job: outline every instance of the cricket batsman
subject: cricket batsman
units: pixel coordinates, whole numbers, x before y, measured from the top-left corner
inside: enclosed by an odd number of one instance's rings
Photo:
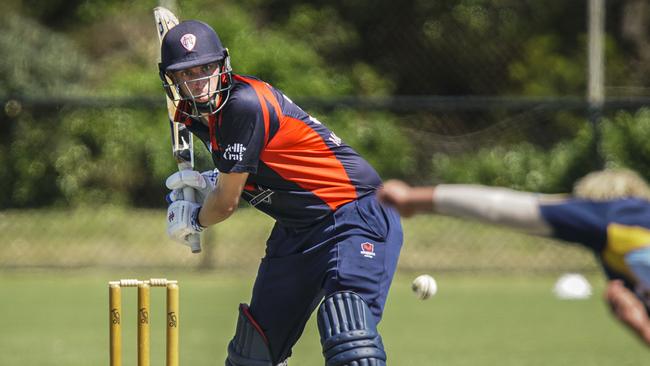
[[[232,73],[228,52],[213,29],[202,21],[189,20],[172,27],[162,40],[160,72],[164,88],[179,110],[180,121],[209,148],[217,172],[202,174],[190,170],[175,173],[167,179],[167,186],[172,190],[168,215],[168,235],[186,245],[188,236],[227,219],[233,214],[242,198],[252,206],[274,218],[276,223],[266,244],[266,253],[260,264],[249,305],[240,305],[235,333],[227,349],[226,366],[267,366],[285,365],[311,314],[316,309],[321,344],[326,365],[386,365],[386,355],[377,326],[381,318],[402,245],[402,232],[399,215],[394,209],[380,205],[375,193],[382,183],[377,173],[365,160],[318,120],[308,114],[273,86],[256,78]],[[183,199],[182,189],[189,186],[195,189],[198,203]]]
[[[434,212],[439,214],[476,220],[501,225],[582,245],[594,253],[608,279],[605,298],[614,316],[635,333],[643,343],[650,347],[650,189],[645,181],[635,172],[627,170],[606,170],[591,173],[576,183],[572,197],[553,196],[478,185],[444,184],[433,187],[409,187],[406,183],[394,180],[388,181],[378,195],[383,202],[398,209],[403,216],[410,216],[419,212]]]

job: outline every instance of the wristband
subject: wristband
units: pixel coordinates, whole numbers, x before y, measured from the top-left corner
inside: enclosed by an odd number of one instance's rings
[[[206,227],[200,224],[199,220],[199,216],[200,210],[202,206],[198,206],[192,213],[190,220],[190,224],[191,224],[193,229],[197,232],[201,232],[202,230],[206,228]]]

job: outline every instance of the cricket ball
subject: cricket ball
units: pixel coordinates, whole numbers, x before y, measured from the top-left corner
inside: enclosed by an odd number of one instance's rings
[[[437,284],[434,278],[430,275],[424,274],[416,277],[412,283],[412,290],[415,294],[417,298],[421,300],[425,300],[436,294],[437,290]]]

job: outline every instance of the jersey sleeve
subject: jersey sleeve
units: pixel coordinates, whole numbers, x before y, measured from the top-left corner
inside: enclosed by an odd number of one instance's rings
[[[244,96],[244,97],[228,101],[229,105],[223,110],[222,122],[217,131],[219,135],[221,160],[216,164],[219,171],[225,173],[257,173],[259,158],[264,146],[265,130],[264,116],[257,99]]]
[[[595,248],[604,247],[607,241],[607,222],[605,213],[606,207],[603,207],[603,203],[589,201],[569,199],[571,200],[549,203],[540,202],[540,211],[543,218],[553,229],[553,236],[559,239],[576,243],[580,243]]]

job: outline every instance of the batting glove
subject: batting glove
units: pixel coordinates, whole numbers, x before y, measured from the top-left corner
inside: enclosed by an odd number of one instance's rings
[[[167,215],[167,232],[169,237],[185,245],[191,246],[188,240],[188,236],[192,234],[198,234],[205,228],[198,222],[198,216],[201,208],[200,204],[193,202],[181,200],[178,200],[171,203],[168,208]]]
[[[214,188],[218,177],[219,171],[216,169],[207,171],[202,173],[192,170],[185,170],[176,172],[167,178],[166,183],[167,189],[173,190],[166,196],[166,200],[169,204],[175,201],[184,199],[183,192],[183,188],[190,187],[194,189],[196,193],[196,197],[195,198],[197,202],[203,202],[205,198]]]

